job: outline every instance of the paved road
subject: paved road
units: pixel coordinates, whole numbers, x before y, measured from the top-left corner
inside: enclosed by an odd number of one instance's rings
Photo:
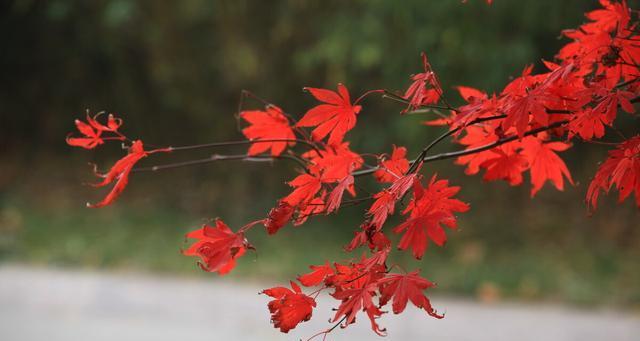
[[[39,269],[5,265],[0,267],[0,340],[7,341],[90,341],[151,340],[155,341],[226,340],[298,340],[326,327],[332,302],[327,298],[321,298],[313,320],[302,325],[287,335],[279,333],[268,324],[267,297],[256,295],[260,288],[221,280],[203,281],[132,275]],[[640,340],[640,316],[603,311],[580,311],[557,306],[508,304],[483,305],[468,301],[435,297],[432,303],[448,313],[443,321],[429,318],[414,308],[400,316],[384,316],[379,323],[389,329],[389,336],[381,339],[368,330],[368,321],[363,321],[344,330],[336,329],[328,340],[543,340]]]

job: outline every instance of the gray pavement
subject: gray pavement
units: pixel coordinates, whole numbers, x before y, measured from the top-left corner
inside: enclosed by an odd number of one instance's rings
[[[288,334],[282,334],[271,327],[266,306],[268,298],[257,294],[262,288],[256,285],[238,283],[213,277],[209,280],[181,279],[132,274],[122,274],[46,269],[0,264],[0,341],[88,341],[151,340],[155,341],[226,340],[295,340],[304,339],[327,327],[333,301],[322,295],[312,321],[302,324]],[[610,311],[585,311],[553,305],[533,305],[504,303],[485,305],[475,302],[435,296],[432,301],[435,307],[447,314],[443,320],[436,320],[411,307],[400,316],[386,315],[379,322],[390,331],[386,338],[379,338],[369,330],[369,322],[364,319],[344,330],[336,329],[327,340],[574,340],[578,341],[599,340],[640,340],[640,315]]]

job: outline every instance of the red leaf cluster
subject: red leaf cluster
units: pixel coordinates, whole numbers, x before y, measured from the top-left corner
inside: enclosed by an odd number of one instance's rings
[[[343,85],[338,83],[338,91],[336,92],[330,90],[310,87],[305,88],[319,101],[324,103],[310,109],[296,125],[299,127],[316,127],[312,132],[312,136],[315,141],[319,141],[323,139],[328,135],[328,144],[333,146],[338,145],[343,141],[345,135],[349,130],[353,129],[356,123],[356,115],[361,111],[361,105],[352,105],[348,89]]]
[[[113,133],[106,139],[119,140],[125,140],[125,137],[118,132],[119,127],[122,125],[122,120],[116,117],[112,114],[108,114],[107,123],[103,124],[98,121],[98,117],[103,113],[96,114],[92,118],[87,110],[86,118],[87,123],[83,122],[79,120],[75,120],[76,127],[83,137],[76,137],[68,136],[66,140],[67,145],[79,147],[86,149],[92,149],[99,145],[103,144],[105,140],[103,133]]]
[[[614,185],[619,191],[619,201],[622,202],[633,192],[635,192],[636,205],[640,208],[640,134],[620,144],[616,149],[609,151],[609,156],[605,161],[598,169],[588,189],[587,196],[588,203],[595,209],[597,205],[598,198],[601,191],[608,193]]]
[[[640,208],[640,134],[628,139],[620,134],[609,134],[621,112],[636,114],[635,102],[640,101],[640,21],[625,1],[600,0],[601,8],[586,14],[588,22],[575,29],[562,32],[571,41],[559,51],[554,62],[543,61],[544,69],[538,71],[530,64],[498,92],[490,94],[467,86],[454,87],[465,103],[455,108],[443,97],[443,89],[426,55],[422,54],[423,72],[411,76],[412,83],[401,96],[387,90],[370,90],[353,102],[346,87],[339,83],[336,91],[318,88],[305,88],[321,103],[306,111],[299,121],[271,103],[262,110],[242,110],[238,116],[248,124],[241,132],[248,140],[146,150],[140,140],[132,141],[127,154],[105,174],[95,173],[104,179],[93,186],[100,187],[115,183],[109,194],[101,202],[89,206],[100,207],[112,203],[127,185],[130,174],[139,161],[153,153],[249,144],[247,154],[221,156],[216,154],[209,158],[139,169],[155,170],[222,160],[266,161],[285,159],[296,161],[298,173],[287,183],[291,188],[268,213],[266,218],[254,221],[234,232],[221,220],[186,235],[196,240],[183,254],[198,257],[202,270],[224,274],[234,268],[236,260],[252,247],[245,238],[245,232],[254,225],[263,224],[269,236],[275,234],[290,222],[300,226],[311,216],[335,213],[341,208],[370,202],[362,223],[345,248],[348,252],[364,246],[366,251],[359,259],[311,266],[311,272],[298,277],[298,281],[305,287],[318,286],[318,290],[307,296],[294,281],[290,288],[276,287],[262,291],[272,298],[268,305],[274,327],[285,333],[311,318],[317,294],[326,289],[337,302],[332,327],[320,333],[325,335],[339,325],[347,328],[361,312],[367,316],[375,333],[385,335],[377,321],[388,303],[395,314],[402,313],[409,302],[432,317],[441,318],[423,292],[435,285],[415,272],[391,273],[396,266],[387,263],[393,245],[387,234],[391,231],[401,235],[396,248],[410,251],[417,260],[424,256],[430,241],[441,247],[447,242],[446,228],[457,229],[457,214],[468,211],[470,205],[456,198],[460,188],[434,176],[424,187],[421,173],[431,161],[454,159],[470,175],[482,173],[485,181],[503,180],[514,186],[522,184],[528,174],[533,198],[549,181],[557,190],[564,190],[566,182],[573,185],[575,181],[560,154],[576,143],[584,142],[613,145],[606,160],[599,167],[587,190],[587,202],[595,210],[601,193],[616,188],[621,202],[635,193],[636,204]],[[427,126],[448,126],[449,130],[426,146],[413,160],[407,158],[407,148],[394,145],[391,154],[359,153],[344,137],[356,125],[362,97],[381,92],[408,106],[401,111],[435,112],[440,118],[426,122]],[[110,140],[130,141],[118,131],[122,122],[111,114],[104,123],[87,114],[86,122],[75,121],[80,135],[66,137],[69,145],[92,149]],[[451,138],[463,148],[457,151],[432,154],[435,146],[447,138]],[[402,210],[403,220],[389,229],[384,226],[397,209]],[[370,175],[376,181],[360,182],[360,177]],[[353,198],[343,199],[346,191]]]
[[[217,272],[221,275],[227,274],[235,267],[236,261],[239,258],[245,253],[247,249],[252,249],[252,247],[245,238],[243,232],[234,233],[221,219],[216,219],[214,227],[206,225],[199,229],[188,233],[185,237],[198,240],[182,253],[187,256],[195,256],[201,258],[198,264],[202,270],[210,272]]]
[[[280,155],[289,146],[294,146],[296,137],[290,125],[288,119],[280,108],[274,105],[267,105],[264,111],[256,110],[241,112],[239,116],[251,125],[241,131],[246,138],[252,141],[259,141],[263,140],[266,142],[257,142],[252,144],[248,151],[248,155],[258,155],[271,149],[271,155],[275,157]]]
[[[294,281],[290,282],[292,290],[284,287],[274,287],[269,289],[265,289],[262,293],[275,299],[268,303],[268,308],[271,313],[271,320],[275,328],[279,328],[282,333],[287,333],[301,322],[307,321],[311,318],[313,309],[317,305],[314,299],[302,293],[301,289]]]

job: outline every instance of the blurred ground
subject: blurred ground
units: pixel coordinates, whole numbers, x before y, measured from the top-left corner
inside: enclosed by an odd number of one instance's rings
[[[268,324],[267,297],[256,295],[264,285],[237,284],[232,281],[206,280],[191,280],[136,275],[93,272],[79,272],[4,265],[0,269],[0,339],[7,341],[26,341],[47,339],[48,341],[101,340],[261,340],[294,340],[305,338],[326,327],[332,302],[325,296],[321,296],[314,320],[303,324],[287,335],[280,334]],[[626,313],[600,310],[575,310],[556,305],[498,304],[481,304],[470,301],[436,297],[431,302],[447,315],[442,321],[429,318],[418,310],[410,309],[400,316],[384,316],[379,323],[390,331],[387,340],[555,340],[636,340],[640,332],[640,316]],[[376,340],[380,339],[371,332],[365,320],[344,330],[336,329],[328,340]]]

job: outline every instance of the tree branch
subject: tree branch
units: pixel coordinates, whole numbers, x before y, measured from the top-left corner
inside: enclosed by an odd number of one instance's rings
[[[425,163],[440,160],[454,158],[461,156],[472,154],[488,150],[506,143],[511,142],[520,138],[517,134],[512,136],[506,137],[489,144],[475,148],[460,151],[443,153],[427,157],[426,153],[422,153],[415,159],[411,161],[412,165],[420,162]],[[569,122],[568,120],[563,120],[544,127],[542,127],[526,132],[522,137],[532,135],[559,127]],[[380,167],[359,171],[352,173],[353,176],[362,176],[370,174],[376,171]],[[452,135],[451,130],[445,134],[441,135],[435,142],[439,142],[448,136]],[[433,142],[431,145],[423,149],[428,151],[430,146],[435,145]]]
[[[173,147],[169,147],[171,151],[178,151],[200,149],[206,148],[219,147],[260,143],[287,142],[294,142],[304,144],[315,150],[315,151],[321,155],[321,152],[317,146],[313,143],[306,140],[300,139],[260,139],[258,140],[247,140],[233,141],[217,142],[201,144],[183,146]]]
[[[132,169],[132,172],[145,172],[149,171],[153,172],[161,170],[171,169],[185,167],[194,165],[203,164],[220,161],[226,161],[237,160],[249,162],[270,162],[279,159],[286,159],[294,161],[301,165],[306,170],[307,168],[305,163],[300,159],[291,155],[269,156],[264,155],[250,156],[245,154],[227,155],[214,154],[207,158],[186,161],[166,164],[147,167],[140,167]]]

